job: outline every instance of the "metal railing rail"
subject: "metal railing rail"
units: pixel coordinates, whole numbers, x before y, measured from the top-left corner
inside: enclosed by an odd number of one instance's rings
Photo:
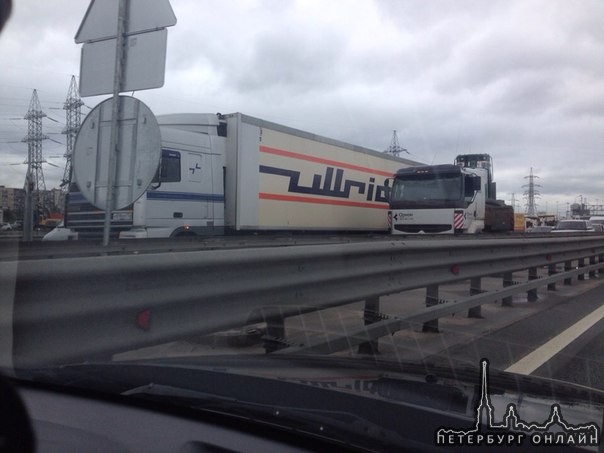
[[[427,322],[477,307],[489,303],[495,302],[514,295],[582,275],[586,272],[598,270],[604,266],[600,263],[575,269],[550,276],[540,278],[500,289],[474,295],[463,299],[426,307],[423,311],[404,316],[394,316],[362,326],[348,331],[346,336],[326,336],[307,340],[305,344],[278,349],[275,353],[282,354],[292,354],[309,353],[328,354],[351,348],[374,340],[378,338],[391,335],[401,330],[412,328]]]
[[[4,313],[12,311],[12,347],[15,366],[29,367],[47,363],[75,362],[137,348],[220,331],[269,320],[281,330],[283,318],[300,314],[299,306],[318,310],[418,288],[433,288],[439,285],[562,263],[604,262],[604,238],[595,236],[566,238],[412,241],[372,242],[190,252],[0,262],[0,286],[6,289],[1,296]],[[528,290],[512,286],[511,293]]]

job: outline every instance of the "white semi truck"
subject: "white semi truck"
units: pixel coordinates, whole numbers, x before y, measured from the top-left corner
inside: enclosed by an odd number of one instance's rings
[[[227,114],[177,114],[158,116],[162,142],[162,152],[158,172],[147,191],[129,207],[112,212],[111,229],[113,238],[162,238],[186,235],[222,234],[226,232],[285,230],[322,231],[388,231],[388,181],[399,169],[418,163],[273,123],[239,113]],[[77,184],[72,184],[66,205],[64,238],[84,238],[102,235],[104,212],[90,205],[79,191]]]
[[[474,234],[484,232],[505,232],[514,230],[514,219],[513,208],[502,201],[496,199],[496,187],[492,175],[492,158],[487,154],[468,154],[457,156],[454,164],[413,166],[400,169],[394,177],[390,198],[390,209],[388,213],[392,234],[452,234],[465,233]]]

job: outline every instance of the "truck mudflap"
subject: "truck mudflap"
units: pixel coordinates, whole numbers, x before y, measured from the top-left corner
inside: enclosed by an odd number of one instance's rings
[[[460,232],[463,231],[465,223],[465,212],[462,210],[455,210],[454,213],[454,228],[456,232]]]
[[[455,232],[462,231],[464,227],[465,218],[463,210],[449,209],[416,209],[412,210],[392,210],[389,214],[392,224],[392,234],[454,234]]]

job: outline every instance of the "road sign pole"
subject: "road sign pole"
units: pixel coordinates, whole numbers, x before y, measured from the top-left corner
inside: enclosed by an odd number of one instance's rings
[[[88,9],[75,37],[75,43],[83,43],[80,70],[80,92],[82,96],[113,95],[106,102],[111,104],[110,140],[105,140],[106,129],[101,132],[99,114],[103,115],[103,109],[94,110],[87,116],[99,119],[97,128],[93,120],[89,130],[80,129],[74,151],[74,179],[84,194],[89,189],[87,200],[95,206],[105,211],[103,234],[103,246],[109,245],[113,211],[125,207],[122,203],[128,198],[128,205],[142,195],[149,185],[156,170],[161,152],[161,138],[158,124],[152,112],[139,101],[131,103],[134,98],[120,97],[120,92],[162,87],[164,78],[167,32],[164,27],[176,25],[176,19],[168,0],[91,0]],[[114,45],[115,57],[111,58]],[[138,197],[132,198],[135,191]]]
[[[28,165],[28,169],[25,180],[25,201],[24,208],[23,231],[23,241],[29,242],[33,240],[33,202],[32,197],[33,181],[33,177],[30,169],[30,165]]]
[[[128,4],[129,0],[119,0],[116,48],[116,56],[113,89],[113,97],[110,148],[109,156],[107,180],[107,190],[103,237],[103,246],[109,246],[112,212],[115,205],[114,195],[115,191],[114,188],[117,170],[116,166],[119,149],[119,119],[121,111],[120,106],[120,94],[122,82],[123,65],[124,57],[124,35],[127,18]]]

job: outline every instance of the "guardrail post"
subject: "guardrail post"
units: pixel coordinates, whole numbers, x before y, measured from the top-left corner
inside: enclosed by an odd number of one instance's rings
[[[364,317],[364,325],[368,325],[380,320],[379,312],[380,300],[379,296],[375,296],[377,297],[372,297],[365,300]],[[363,354],[378,354],[378,340],[373,340],[375,341],[370,341],[359,344],[358,353]]]
[[[272,307],[265,310],[263,310],[263,317],[266,323],[266,335],[264,338],[264,348],[266,353],[270,353],[283,348],[286,347],[285,342],[285,318],[279,310]]]
[[[556,274],[557,274],[557,265],[555,264],[550,264],[548,267],[548,276],[552,276]],[[549,283],[547,286],[547,290],[550,291],[556,291],[556,284],[555,282],[553,283]]]
[[[527,293],[527,298],[528,302],[534,302],[538,300],[537,288],[526,291],[528,292]],[[530,281],[538,279],[538,269],[535,267],[531,267],[528,271],[528,280]]]
[[[595,255],[591,255],[589,258],[589,264],[592,265],[596,264],[596,257]],[[596,278],[596,272],[598,272],[594,269],[593,269],[589,271],[589,278]]]
[[[482,293],[481,282],[481,277],[475,277],[470,280],[470,296]],[[482,318],[481,311],[481,305],[468,309],[468,318]]]
[[[513,281],[513,273],[509,272],[507,272],[503,274],[503,288],[506,288],[510,286],[513,286],[514,282]],[[513,299],[512,295],[507,297],[502,298],[502,306],[512,306],[513,304]]]
[[[565,261],[564,264],[564,271],[567,272],[571,271],[573,269],[572,265],[572,261]],[[564,280],[563,284],[567,286],[573,285],[572,284],[572,277],[571,277],[564,279]]]
[[[604,264],[604,254],[600,254],[598,257],[598,262]],[[604,266],[598,269],[598,273],[600,274],[604,273]]]
[[[426,288],[426,307],[430,307],[438,304],[439,298],[439,285],[431,285]],[[433,319],[435,320],[428,321],[423,324],[422,332],[426,332],[439,333],[438,319]]]
[[[582,258],[578,260],[578,267],[581,268],[585,267],[585,260],[586,259]],[[578,278],[578,281],[584,281],[585,279],[585,275],[584,273],[580,273],[577,278]]]

